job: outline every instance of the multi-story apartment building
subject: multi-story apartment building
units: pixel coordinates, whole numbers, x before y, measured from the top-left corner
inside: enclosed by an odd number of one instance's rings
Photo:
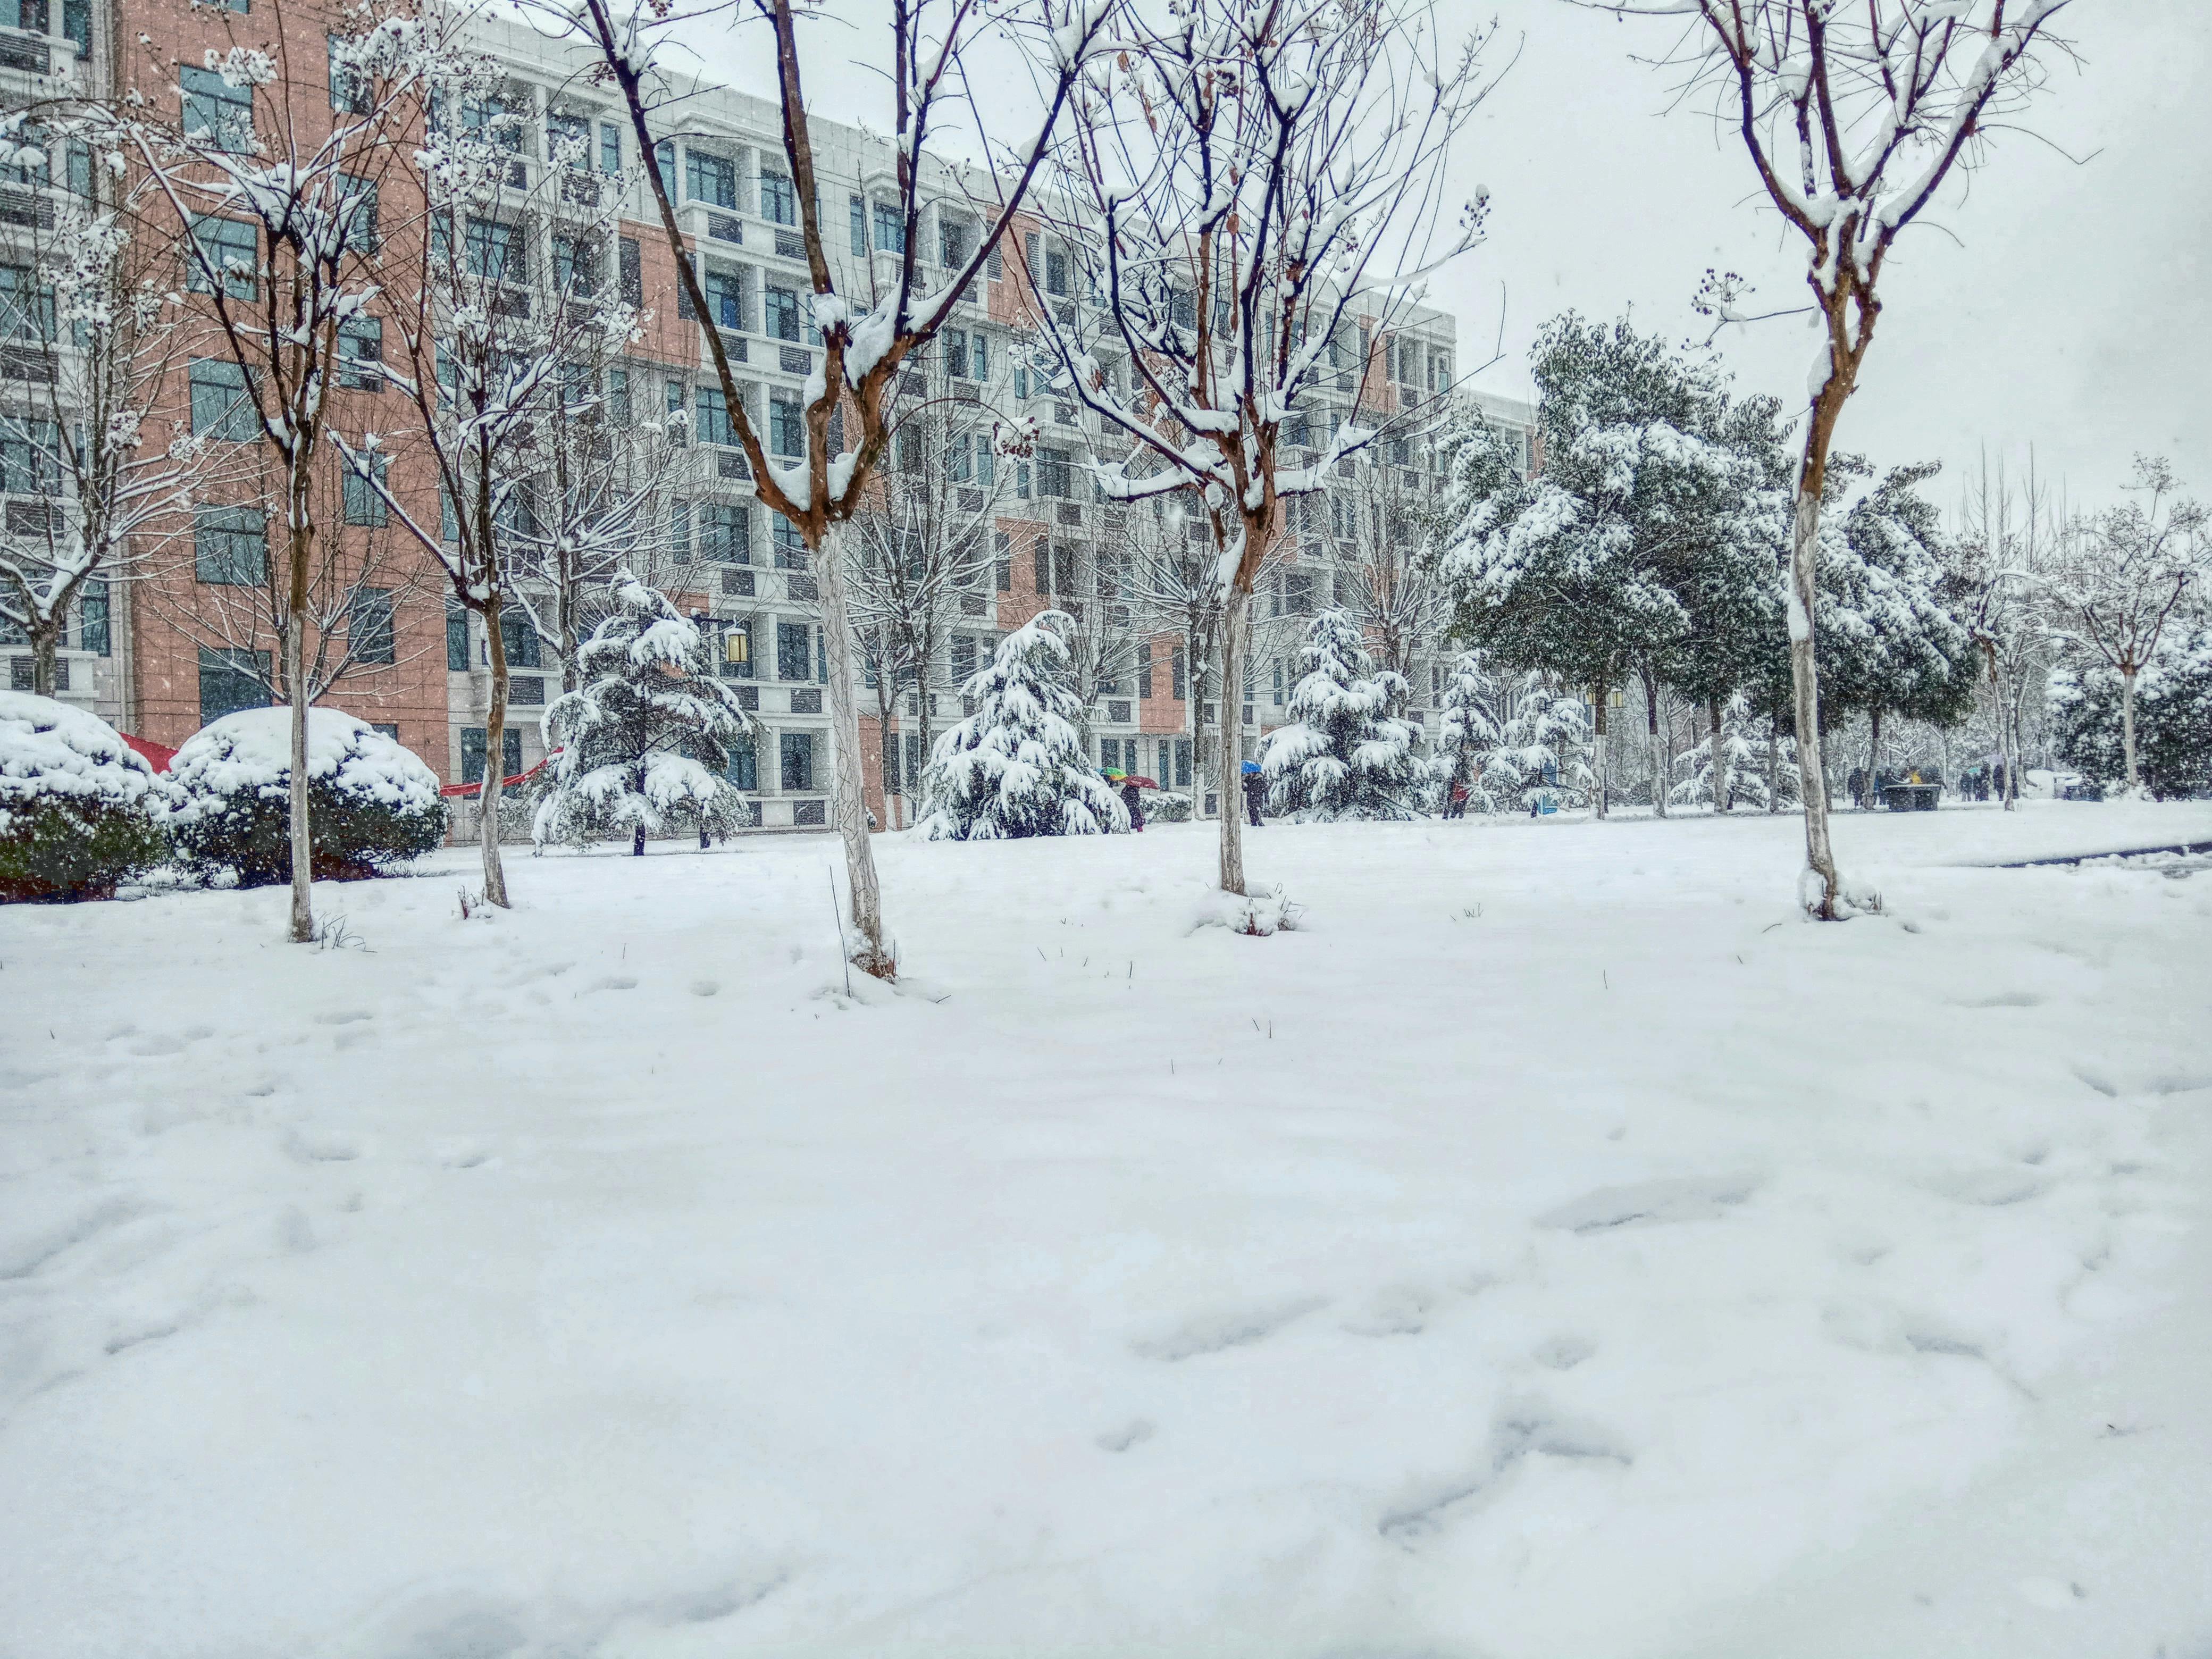
[[[802,386],[821,362],[805,323],[809,286],[775,105],[730,89],[702,86],[658,155],[713,315],[690,315],[650,198],[635,185],[632,133],[576,56],[526,28],[488,17],[474,43],[503,66],[505,107],[521,113],[510,183],[519,196],[545,185],[550,135],[562,134],[587,179],[562,179],[562,200],[583,189],[629,189],[609,267],[653,319],[603,386],[609,407],[669,434],[648,576],[710,630],[718,671],[736,681],[765,735],[732,769],[764,830],[822,827],[833,768],[815,574],[790,526],[756,504],[701,330],[717,329],[771,454],[798,453]],[[1083,463],[1114,448],[1025,352],[1036,306],[1086,307],[1066,252],[1039,226],[1022,224],[994,255],[934,346],[903,371],[901,396],[996,418],[1034,417],[1039,440],[1027,459],[994,455],[987,441],[958,450],[960,493],[995,522],[989,578],[961,595],[929,672],[882,717],[872,690],[860,692],[864,775],[878,824],[911,822],[925,696],[939,732],[961,714],[958,685],[1006,634],[1049,605],[1075,611],[1101,638],[1090,740],[1096,758],[1204,795],[1203,747],[1221,714],[1220,690],[1194,676],[1173,622],[1135,600],[1128,573],[1132,544],[1146,536],[1188,533],[1170,511],[1098,500]],[[505,754],[484,754],[489,673],[482,619],[449,608],[441,573],[357,516],[334,475],[337,531],[362,539],[355,570],[375,570],[353,613],[368,646],[325,700],[388,727],[451,781],[528,769],[544,755],[536,715],[562,689],[564,665],[521,614],[501,627],[513,683]],[[264,699],[267,641],[210,623],[226,611],[224,539],[265,533],[266,509],[236,486],[228,506],[199,507],[191,551],[90,591],[70,635],[64,695],[155,743],[174,745],[210,719]],[[1435,501],[1442,484],[1420,417],[1452,392],[1456,372],[1452,318],[1419,307],[1351,333],[1306,410],[1309,451],[1355,411],[1402,426],[1353,468],[1365,488],[1412,503]],[[1,1],[0,92],[40,54],[88,56],[90,85],[132,86],[155,60],[193,66],[210,47],[252,37],[245,0],[185,9],[161,0]],[[1294,507],[1256,610],[1254,674],[1235,708],[1250,743],[1281,720],[1302,619],[1346,594],[1357,551],[1347,503],[1315,501]],[[861,295],[886,280],[902,249],[890,146],[856,127],[817,120],[813,131],[825,241],[843,290]],[[946,176],[919,230],[925,282],[966,259],[986,228]],[[337,394],[339,429],[353,434],[394,424],[393,396],[367,352]],[[283,10],[293,78],[327,82],[326,20],[296,4]],[[1436,641],[1425,640],[1407,659],[1418,714],[1434,707]],[[0,190],[0,243],[21,204],[57,185],[27,178]],[[143,33],[143,63],[103,61],[108,42]],[[1493,401],[1492,416],[1527,430],[1529,410]],[[2,467],[9,516],[31,510]]]

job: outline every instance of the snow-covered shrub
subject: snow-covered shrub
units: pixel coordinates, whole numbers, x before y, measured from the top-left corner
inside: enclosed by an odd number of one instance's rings
[[[1197,915],[1198,927],[1218,926],[1233,933],[1256,937],[1267,937],[1279,932],[1296,931],[1303,908],[1290,900],[1284,887],[1255,885],[1247,896],[1212,890],[1200,902]]]
[[[1729,810],[1767,810],[1771,798],[1765,763],[1767,744],[1772,732],[1771,721],[1753,715],[1747,698],[1738,691],[1723,706],[1720,750]],[[1676,759],[1675,764],[1681,775],[1668,792],[1669,801],[1677,805],[1713,804],[1713,736],[1709,732],[1706,738]],[[1794,757],[1794,739],[1784,738],[1778,769],[1782,803],[1794,803],[1797,797],[1797,770]]]
[[[2212,794],[2212,625],[2197,627],[2162,648],[2139,675],[2134,702],[2138,772],[2144,789],[2159,799]],[[2117,671],[2100,665],[2062,670],[2051,678],[2049,695],[2060,725],[2060,756],[2085,775],[2116,792],[2125,775],[2122,736],[2122,685]]]
[[[1582,700],[1560,688],[1554,677],[1532,672],[1517,689],[1512,710],[1501,729],[1499,744],[1485,759],[1481,784],[1501,808],[1527,810],[1542,804],[1556,807],[1585,805],[1595,781],[1589,763],[1592,730]]]
[[[1487,813],[1498,811],[1499,805],[1485,782],[1485,760],[1502,738],[1497,713],[1498,688],[1476,649],[1462,653],[1445,672],[1438,736],[1429,765],[1435,785],[1435,805],[1438,810],[1449,810],[1453,786],[1463,783],[1468,789],[1468,810]]]
[[[370,877],[439,847],[447,833],[447,811],[435,775],[417,757],[367,723],[335,708],[314,708],[308,710],[307,742],[312,872],[320,880]],[[204,878],[230,870],[245,887],[283,882],[289,875],[290,709],[276,707],[243,711],[219,719],[189,738],[171,763],[171,776],[184,797],[169,820],[179,860]]]
[[[532,831],[538,842],[575,842],[628,833],[635,853],[642,854],[646,836],[682,825],[721,835],[751,825],[752,806],[728,780],[732,750],[757,732],[758,724],[739,704],[737,690],[710,673],[700,632],[665,595],[623,570],[612,581],[612,609],[579,651],[580,689],[556,700],[544,718],[547,743],[559,753],[550,766]]]
[[[32,694],[0,690],[0,900],[109,897],[117,885],[164,860],[167,850],[161,821],[177,797],[175,790],[108,725],[87,713]]]
[[[1059,611],[1045,611],[1001,641],[993,662],[968,680],[961,690],[976,711],[938,738],[924,775],[922,827],[931,840],[971,840],[1127,832],[1130,826],[1125,806],[1085,754],[1078,729],[1082,702],[1067,681],[1071,618]]]
[[[1174,823],[1187,822],[1192,817],[1192,801],[1188,794],[1163,791],[1159,792],[1143,792],[1140,795],[1140,803],[1148,822]]]
[[[1403,678],[1389,670],[1376,671],[1356,623],[1343,610],[1331,609],[1316,617],[1300,650],[1306,671],[1291,692],[1288,722],[1266,736],[1261,761],[1269,783],[1271,810],[1302,821],[1410,818],[1418,811],[1425,769],[1413,754],[1418,728],[1396,715],[1409,695]]]

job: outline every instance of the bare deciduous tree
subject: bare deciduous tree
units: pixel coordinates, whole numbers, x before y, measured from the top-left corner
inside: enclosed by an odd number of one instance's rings
[[[228,389],[193,387],[196,428],[203,412],[225,434],[262,446],[271,459],[283,514],[277,634],[290,716],[290,940],[313,939],[307,736],[313,684],[307,660],[309,620],[324,548],[315,488],[348,325],[367,316],[381,286],[377,207],[381,185],[409,152],[404,112],[433,54],[424,49],[433,27],[402,12],[397,0],[368,0],[331,39],[328,72],[293,75],[286,46],[296,29],[314,39],[326,26],[323,12],[276,0],[252,22],[226,15],[230,27],[251,27],[255,42],[209,53],[204,70],[153,59],[151,69],[179,111],[173,118],[133,101],[115,110],[101,139],[143,170],[204,304],[199,320],[235,376]],[[219,81],[184,88],[185,70]]]
[[[1243,681],[1251,600],[1261,566],[1281,533],[1284,500],[1321,489],[1340,461],[1371,444],[1377,429],[1361,420],[1376,337],[1405,313],[1422,274],[1474,245],[1480,226],[1480,202],[1444,226],[1444,163],[1450,143],[1482,98],[1478,38],[1455,44],[1439,37],[1435,13],[1409,0],[1191,0],[1158,24],[1124,12],[1116,66],[1087,80],[1059,161],[1060,193],[1047,212],[1058,235],[1034,302],[1042,336],[1070,387],[1128,454],[1092,465],[1101,495],[1122,501],[1180,493],[1206,525],[1223,610],[1218,640],[1224,713],[1218,775],[1225,809],[1241,779],[1241,730],[1227,714]],[[1222,813],[1218,880],[1224,891],[1245,891],[1240,815]],[[1351,394],[1335,420],[1311,403],[1324,381]],[[1310,459],[1285,455],[1310,421],[1320,422]],[[1079,278],[1053,291],[1055,252]]]
[[[800,51],[798,0],[724,0],[683,11],[603,0],[532,0],[529,9],[598,52],[598,73],[619,95],[644,158],[647,177],[684,295],[699,319],[714,315],[688,250],[655,146],[682,122],[683,92],[663,66],[678,46],[673,36],[709,15],[764,26],[772,42],[790,202],[812,290],[805,327],[823,355],[820,370],[809,380],[797,453],[771,453],[749,416],[720,331],[704,325],[701,332],[761,502],[797,528],[817,575],[836,757],[832,809],[846,854],[853,960],[867,972],[889,978],[896,967],[884,932],[878,878],[867,830],[858,734],[854,640],[845,584],[849,527],[889,444],[900,364],[936,336],[1003,240],[1045,159],[1053,131],[1098,46],[1113,0],[1027,0],[995,10],[963,0],[893,0],[884,19],[890,38],[893,165],[902,233],[895,276],[866,297],[842,292],[828,254]],[[944,118],[964,106],[996,165],[976,188],[984,232],[930,290],[919,270],[921,216],[934,200],[957,196],[963,179],[935,164],[927,151]],[[996,143],[967,78],[965,55],[984,33],[1015,36],[1039,67],[1036,125],[1011,143]],[[841,418],[842,445],[832,453],[832,416]]]
[[[2125,787],[2131,794],[2141,791],[2134,714],[2137,678],[2156,653],[2170,621],[2206,575],[2208,529],[2212,515],[2202,503],[2174,497],[2179,485],[2168,460],[2138,455],[2131,489],[2142,499],[2105,510],[2071,527],[2041,591],[2068,642],[2119,674]]]
[[[1829,0],[1577,0],[1612,14],[1687,20],[1688,32],[1674,62],[1712,94],[1717,120],[1740,137],[1768,201],[1808,248],[1808,283],[1824,339],[1808,379],[1808,414],[1798,472],[1786,598],[1799,764],[1803,776],[1808,872],[1801,896],[1808,912],[1833,920],[1854,909],[1832,856],[1822,776],[1814,625],[1821,506],[1835,425],[1858,380],[1882,307],[1878,284],[1899,234],[1929,209],[1953,173],[1971,172],[1985,157],[1990,135],[2041,88],[2049,49],[2061,50],[2048,25],[2071,0],[1899,0],[1861,6]],[[1724,320],[1737,316],[1735,281],[1718,278],[1705,299]]]

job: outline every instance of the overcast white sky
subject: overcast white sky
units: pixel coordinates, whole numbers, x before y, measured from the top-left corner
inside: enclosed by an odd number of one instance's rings
[[[1885,465],[1931,457],[1947,463],[1946,504],[1984,448],[2018,466],[2030,449],[2082,506],[2111,498],[2137,449],[2167,453],[2196,493],[2212,497],[2212,0],[2075,0],[2060,20],[2084,62],[2061,68],[2029,123],[2081,163],[2026,135],[2002,135],[1987,168],[1902,240],[1885,279],[1886,308],[1860,388],[1843,416],[1838,442]],[[1688,302],[1707,267],[1741,271],[1773,307],[1795,304],[1802,291],[1802,255],[1758,202],[1744,155],[1691,107],[1667,111],[1671,81],[1631,56],[1664,51],[1674,24],[1617,21],[1553,0],[1440,1],[1443,15],[1498,20],[1496,62],[1520,56],[1462,140],[1453,167],[1462,193],[1482,183],[1493,195],[1489,242],[1431,283],[1431,300],[1458,314],[1462,363],[1478,363],[1503,342],[1505,358],[1477,384],[1528,396],[1527,347],[1541,322],[1564,308],[1607,318],[1631,307],[1640,324],[1678,337],[1705,334]],[[811,89],[823,114],[888,126],[881,83],[849,68],[850,57],[873,55],[881,32],[872,0],[837,0],[835,11],[860,27],[819,36]],[[1723,337],[1740,387],[1800,399],[1814,341],[1802,323],[1782,319]],[[762,34],[697,41],[713,69],[748,90],[769,92]]]

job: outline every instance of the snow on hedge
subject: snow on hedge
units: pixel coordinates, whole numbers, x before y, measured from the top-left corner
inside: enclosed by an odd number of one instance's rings
[[[264,799],[282,799],[289,788],[291,743],[289,708],[275,707],[234,713],[208,725],[186,740],[171,762],[170,775],[191,798],[179,810],[179,820],[189,822],[211,800],[252,791]],[[307,716],[308,775],[311,782],[329,782],[344,794],[403,814],[433,810],[441,803],[438,778],[417,756],[356,717],[332,708],[313,708]]]
[[[167,806],[176,796],[172,786],[155,774],[147,760],[128,746],[115,729],[93,714],[47,698],[24,692],[0,691],[0,835],[8,834],[16,817],[38,802],[64,799],[78,803],[152,811]]]

